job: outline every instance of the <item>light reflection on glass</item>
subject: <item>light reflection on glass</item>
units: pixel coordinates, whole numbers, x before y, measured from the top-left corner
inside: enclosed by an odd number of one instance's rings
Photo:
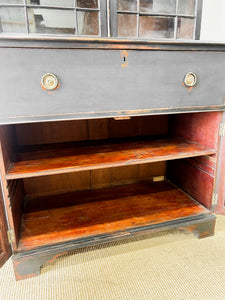
[[[160,17],[144,16],[140,16],[139,36],[141,37],[148,38],[173,38],[174,36],[174,18],[170,17]]]
[[[177,37],[179,39],[191,39],[193,38],[194,24],[194,20],[189,18],[178,18],[178,22]]]
[[[117,5],[117,10],[120,11],[137,11],[137,0],[118,0]]]
[[[45,9],[37,8],[37,9],[29,8],[28,10],[29,32],[32,33],[56,34],[74,34],[75,32],[75,22],[74,11],[72,10]]]
[[[23,8],[15,7],[1,7],[0,10],[0,33],[26,33],[26,24],[24,10]]]
[[[135,14],[118,14],[118,36],[121,37],[136,37],[137,35],[137,15]]]
[[[160,13],[174,13],[175,15],[176,9],[176,0],[140,0],[140,12]]]
[[[99,35],[99,19],[98,12],[82,11],[77,11],[77,23],[78,29],[77,27],[78,35]]]

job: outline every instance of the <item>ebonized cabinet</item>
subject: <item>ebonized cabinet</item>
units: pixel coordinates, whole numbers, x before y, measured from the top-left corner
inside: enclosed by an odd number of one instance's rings
[[[193,231],[200,238],[213,235],[215,222],[213,210],[217,200],[224,197],[224,97],[224,45],[195,42],[158,42],[93,39],[87,40],[74,38],[62,39],[1,38],[0,43],[0,54],[3,59],[0,74],[1,89],[0,138],[0,159],[2,190],[0,202],[1,224],[1,248],[0,265],[12,254],[16,278],[20,279],[38,274],[41,264],[52,261],[57,257],[68,251],[90,245],[155,231],[177,228]],[[49,72],[55,74],[59,81],[56,89],[49,91],[40,86],[42,75]],[[197,84],[191,88],[184,85],[184,76],[191,71],[197,74]],[[5,216],[4,205],[6,209],[7,221]]]

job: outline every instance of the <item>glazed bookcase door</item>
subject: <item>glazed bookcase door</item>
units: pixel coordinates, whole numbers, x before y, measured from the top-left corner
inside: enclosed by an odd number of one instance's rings
[[[2,191],[0,188],[0,267],[4,266],[3,265],[8,259],[11,255],[11,247],[8,240],[7,231],[8,228],[6,218],[4,207]]]
[[[59,0],[46,1],[32,0],[0,0],[0,34],[30,34],[76,36],[114,37],[135,38],[151,38],[199,39],[200,31],[202,0],[76,0],[78,1],[70,0],[65,1]]]

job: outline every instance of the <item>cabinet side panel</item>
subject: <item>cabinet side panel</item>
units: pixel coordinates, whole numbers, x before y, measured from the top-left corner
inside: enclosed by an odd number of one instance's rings
[[[11,241],[13,249],[16,250],[17,248],[19,236],[21,219],[22,215],[23,198],[24,195],[20,197],[18,191],[20,186],[19,181],[11,181],[7,182],[5,175],[9,165],[13,158],[16,151],[17,143],[16,135],[14,126],[0,126],[0,169],[2,185],[2,191],[4,195],[5,204],[8,218],[9,225],[12,235],[12,241]]]
[[[180,114],[171,116],[169,121],[171,134],[185,138],[194,142],[196,142],[214,149],[216,149],[218,144],[218,135],[220,123],[222,119],[222,112],[203,112],[205,113],[200,113]]]
[[[214,186],[214,176],[202,168],[198,161],[191,159],[181,160],[169,161],[167,164],[167,178],[179,187],[183,188],[182,189],[196,200],[205,206],[209,209],[211,208],[213,194]]]
[[[7,126],[2,125],[1,127],[0,125],[0,144],[4,166],[3,167],[5,171],[7,169],[10,162],[13,158],[16,148],[17,141],[14,127],[9,125],[10,126],[5,125]]]
[[[20,235],[21,222],[23,213],[24,201],[25,195],[24,197],[24,192],[23,181],[21,180],[16,180],[15,184],[16,186],[14,191],[10,194],[12,217],[13,218],[14,230],[16,245],[17,247],[19,239]]]

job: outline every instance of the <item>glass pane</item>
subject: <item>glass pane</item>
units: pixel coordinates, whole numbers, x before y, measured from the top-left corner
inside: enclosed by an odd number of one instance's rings
[[[144,16],[140,16],[139,21],[140,21],[139,30],[139,35],[140,37],[151,38],[173,38],[174,36],[174,18],[170,17],[158,17]]]
[[[26,28],[25,17],[24,8],[11,8],[1,7],[0,10],[0,32],[7,33],[24,33],[26,32]]]
[[[194,21],[193,19],[185,18],[178,18],[178,25],[177,34],[177,38],[182,39],[192,39],[193,37],[194,25]]]
[[[144,12],[159,13],[176,13],[176,0],[140,0],[140,12]]]
[[[93,8],[98,8],[98,0],[77,0],[77,4],[76,5],[77,7],[86,8],[90,8],[95,9]]]
[[[121,37],[137,37],[137,15],[135,14],[118,14],[118,36]]]
[[[178,7],[178,14],[184,14],[191,15],[195,15],[195,0],[179,0]]]
[[[74,0],[26,0],[27,4],[36,5],[55,6],[70,7],[74,7]]]
[[[99,21],[98,12],[81,11],[77,11],[77,17],[78,35],[99,35]]]
[[[117,10],[122,11],[137,11],[137,0],[118,0],[117,5]]]
[[[30,8],[28,11],[29,29],[30,33],[34,33],[57,34],[74,34],[75,32],[75,22],[74,11],[72,10],[45,9],[37,9]]]
[[[23,0],[0,0],[0,3],[9,4],[23,4]]]

